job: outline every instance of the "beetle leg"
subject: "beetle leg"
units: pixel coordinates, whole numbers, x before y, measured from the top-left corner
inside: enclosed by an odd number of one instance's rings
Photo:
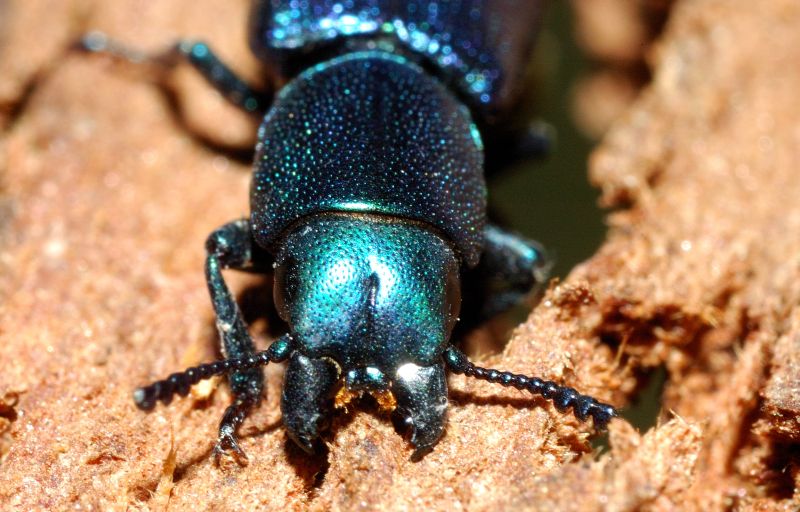
[[[323,430],[328,428],[338,382],[340,378],[340,369],[332,360],[325,358],[310,358],[295,351],[291,356],[285,373],[281,404],[283,422],[289,435],[295,443],[308,453],[313,453],[313,444]]]
[[[249,221],[239,220],[227,224],[212,233],[207,240],[206,278],[225,357],[231,359],[244,357],[255,353],[255,348],[239,308],[228,289],[221,272],[223,268],[253,271],[263,270],[270,267],[264,252],[254,243],[251,233]],[[249,410],[260,401],[263,384],[263,373],[259,367],[233,372],[228,379],[235,398],[234,403],[226,410],[219,427],[219,435],[215,450],[216,459],[223,451],[232,450],[241,462],[247,460],[236,441],[236,430],[244,420]]]
[[[548,258],[540,244],[503,230],[497,226],[489,224],[484,229],[484,251],[480,262],[464,282],[465,291],[461,294],[466,297],[482,297],[482,303],[463,304],[461,317],[468,320],[462,328],[472,328],[495,315],[513,307],[538,287],[545,283],[553,262]],[[466,289],[471,286],[477,289]]]
[[[179,40],[169,49],[161,54],[151,55],[121,44],[109,38],[102,32],[90,32],[80,39],[80,48],[95,53],[105,53],[135,63],[146,63],[155,64],[163,68],[170,69],[181,60],[187,62],[205,78],[207,82],[222,94],[231,103],[250,113],[263,115],[271,103],[273,94],[259,91],[252,88],[216,56],[209,46],[202,42]]]
[[[447,407],[447,387],[444,366],[440,364],[424,367],[418,366],[412,363],[408,363],[399,368],[392,383],[392,392],[397,402],[396,412],[400,415],[406,425],[411,428],[411,444],[416,447],[411,460],[416,460],[432,449],[444,432]]]
[[[520,160],[545,157],[551,152],[554,144],[555,134],[555,130],[551,124],[541,120],[534,120],[522,131],[515,141],[515,146],[512,152],[513,157]]]
[[[189,63],[205,78],[207,82],[220,92],[228,101],[246,111],[260,116],[265,113],[272,101],[272,94],[254,90],[217,57],[206,43],[181,40],[173,48],[173,52]]]
[[[555,131],[551,125],[541,120],[535,120],[523,129],[510,133],[488,134],[486,142],[486,172],[488,176],[494,176],[511,166],[523,160],[544,158],[551,153],[554,145]]]

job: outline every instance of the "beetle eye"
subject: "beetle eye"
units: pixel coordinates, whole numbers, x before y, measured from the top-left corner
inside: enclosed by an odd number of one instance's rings
[[[460,277],[457,269],[453,268],[448,273],[445,285],[445,295],[444,310],[446,331],[449,335],[454,327],[460,312],[461,300]]]

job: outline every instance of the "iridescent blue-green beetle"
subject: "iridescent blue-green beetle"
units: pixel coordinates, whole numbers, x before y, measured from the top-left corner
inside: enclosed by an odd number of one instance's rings
[[[213,375],[229,374],[235,400],[222,417],[215,454],[231,450],[243,461],[244,455],[236,442],[236,429],[262,395],[262,364],[288,360],[281,403],[284,424],[293,441],[309,452],[329,422],[333,408],[362,393],[370,393],[406,421],[417,457],[433,447],[444,432],[447,406],[446,369],[541,395],[601,428],[616,414],[614,408],[552,382],[475,366],[449,341],[461,309],[461,285],[479,290],[464,298],[471,325],[511,306],[545,278],[547,264],[538,246],[487,223],[484,155],[494,169],[513,156],[542,146],[535,132],[502,133],[502,119],[513,107],[539,22],[542,1],[484,0],[437,1],[361,0],[257,0],[251,12],[250,43],[256,55],[290,81],[276,94],[257,92],[240,80],[204,44],[181,41],[158,61],[186,60],[233,103],[264,117],[258,133],[249,219],[234,221],[213,232],[207,242],[206,276],[226,359],[192,368],[136,390],[134,400],[144,410],[188,392],[190,385]],[[274,305],[291,330],[262,352],[256,352],[242,316],[221,275],[222,268],[275,273]],[[84,48],[136,58],[142,57],[94,33],[83,39]]]

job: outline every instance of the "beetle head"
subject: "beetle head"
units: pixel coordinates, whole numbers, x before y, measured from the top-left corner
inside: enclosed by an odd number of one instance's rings
[[[440,364],[460,308],[459,266],[453,250],[439,234],[418,223],[373,215],[328,214],[309,218],[301,225],[295,227],[284,240],[276,260],[274,301],[281,317],[289,323],[296,348],[309,357],[325,357],[337,362],[347,390],[377,392],[389,389],[400,370],[410,364],[421,367]]]

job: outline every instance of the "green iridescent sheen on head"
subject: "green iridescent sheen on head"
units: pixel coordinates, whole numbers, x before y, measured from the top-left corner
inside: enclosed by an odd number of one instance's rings
[[[277,258],[275,289],[276,301],[281,316],[290,324],[292,332],[302,351],[312,357],[326,356],[335,360],[345,372],[353,368],[372,367],[392,376],[401,365],[413,363],[423,366],[439,362],[460,307],[457,259],[449,244],[433,231],[417,223],[371,215],[327,214],[310,219],[288,235]]]

